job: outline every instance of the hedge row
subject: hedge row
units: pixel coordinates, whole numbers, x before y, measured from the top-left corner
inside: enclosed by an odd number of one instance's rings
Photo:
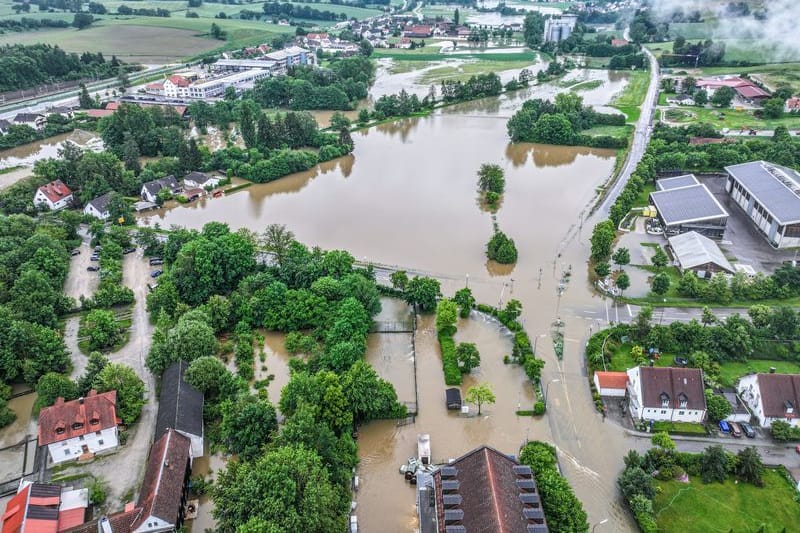
[[[445,381],[446,385],[453,386],[462,384],[462,376],[456,356],[456,346],[454,336],[441,333],[438,336],[441,349]]]

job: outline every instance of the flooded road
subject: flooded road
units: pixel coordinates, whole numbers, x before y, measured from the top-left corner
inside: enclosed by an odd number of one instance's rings
[[[609,177],[615,162],[613,150],[507,143],[506,120],[527,97],[553,94],[567,85],[533,88],[523,92],[448,107],[429,117],[402,120],[353,134],[356,146],[354,154],[268,184],[254,185],[229,196],[151,212],[139,220],[141,224],[198,228],[213,220],[259,232],[270,223],[285,223],[301,241],[313,245],[350,250],[358,259],[403,266],[435,275],[442,281],[442,292],[448,296],[468,282],[479,302],[503,305],[512,297],[524,305],[522,320],[532,339],[537,338],[537,354],[547,362],[542,381],[549,391],[547,417],[517,417],[516,408],[530,409],[535,395],[521,368],[502,363],[512,344],[505,330],[478,314],[460,322],[457,340],[476,343],[482,355],[481,367],[465,378],[462,390],[477,382],[488,382],[498,398],[480,417],[464,417],[446,410],[441,362],[432,316],[419,317],[413,353],[408,334],[370,335],[368,359],[381,376],[395,383],[401,401],[410,401],[415,374],[419,413],[414,424],[397,426],[397,421],[377,421],[359,429],[361,489],[355,497],[362,532],[410,532],[415,526],[414,491],[397,472],[400,465],[415,453],[418,433],[431,433],[433,459],[444,462],[484,443],[514,455],[526,438],[547,440],[558,447],[561,466],[585,507],[592,525],[607,518],[606,531],[634,531],[634,526],[618,495],[615,482],[626,450],[639,445],[611,422],[604,423],[593,407],[583,363],[583,346],[595,321],[577,315],[588,307],[603,307],[602,301],[593,294],[584,275],[592,220],[585,220],[598,189]],[[500,270],[488,266],[483,250],[492,233],[492,216],[480,208],[476,191],[476,171],[483,162],[499,163],[505,170],[507,183],[496,223],[518,244],[519,261],[512,269]],[[578,72],[574,79],[603,79],[603,87],[581,93],[589,104],[604,105],[626,81],[599,71]],[[278,389],[282,345],[267,343],[266,371],[277,375],[269,388],[271,400]],[[549,332],[557,316],[566,321],[564,361],[556,359]],[[572,265],[575,274],[562,297],[556,296],[560,275]],[[384,309],[378,320],[394,320],[404,315],[403,307]]]

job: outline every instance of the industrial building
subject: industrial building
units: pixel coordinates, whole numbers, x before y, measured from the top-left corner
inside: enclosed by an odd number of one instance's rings
[[[567,15],[545,19],[544,38],[544,42],[558,42],[567,39],[572,33],[577,22],[577,15]]]
[[[727,175],[726,191],[753,222],[758,230],[765,236],[771,245],[778,248],[800,247],[800,173],[787,167],[763,161],[755,161],[726,167]]]
[[[670,237],[668,240],[674,256],[682,272],[693,271],[701,277],[707,277],[720,272],[734,274],[735,270],[714,241],[693,231]]]
[[[650,194],[650,203],[656,207],[657,215],[663,226],[666,235],[676,235],[690,231],[694,231],[707,237],[721,239],[724,233],[729,215],[705,185],[699,183],[694,175],[690,174],[658,180],[656,185],[658,190]]]

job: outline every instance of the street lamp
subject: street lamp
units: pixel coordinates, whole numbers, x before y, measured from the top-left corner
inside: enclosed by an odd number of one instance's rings
[[[606,524],[609,520],[610,519],[606,518],[595,524],[594,525],[592,528],[592,533],[596,532],[595,531],[595,528],[600,525]]]
[[[555,383],[560,383],[561,380],[559,378],[555,378],[551,380],[546,384],[544,397],[543,399],[545,408],[547,404],[547,400],[549,396],[549,388],[550,384]]]

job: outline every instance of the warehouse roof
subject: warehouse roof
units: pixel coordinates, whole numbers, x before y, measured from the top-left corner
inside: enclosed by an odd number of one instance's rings
[[[661,190],[651,193],[651,199],[661,217],[668,226],[685,223],[722,218],[726,218],[728,213],[706,187],[707,186],[699,184]]]
[[[731,264],[725,257],[715,242],[708,238],[694,231],[690,231],[682,234],[671,237],[668,240],[678,261],[683,269],[689,269],[710,263],[714,263],[722,269],[731,273],[735,272]]]
[[[786,224],[800,222],[800,174],[796,171],[786,167],[763,161],[755,161],[726,167],[726,171],[748,191],[773,217],[780,224]]]
[[[657,186],[658,190],[669,190],[688,186],[697,185],[700,183],[692,173],[684,175],[668,178],[661,179],[657,181]]]

